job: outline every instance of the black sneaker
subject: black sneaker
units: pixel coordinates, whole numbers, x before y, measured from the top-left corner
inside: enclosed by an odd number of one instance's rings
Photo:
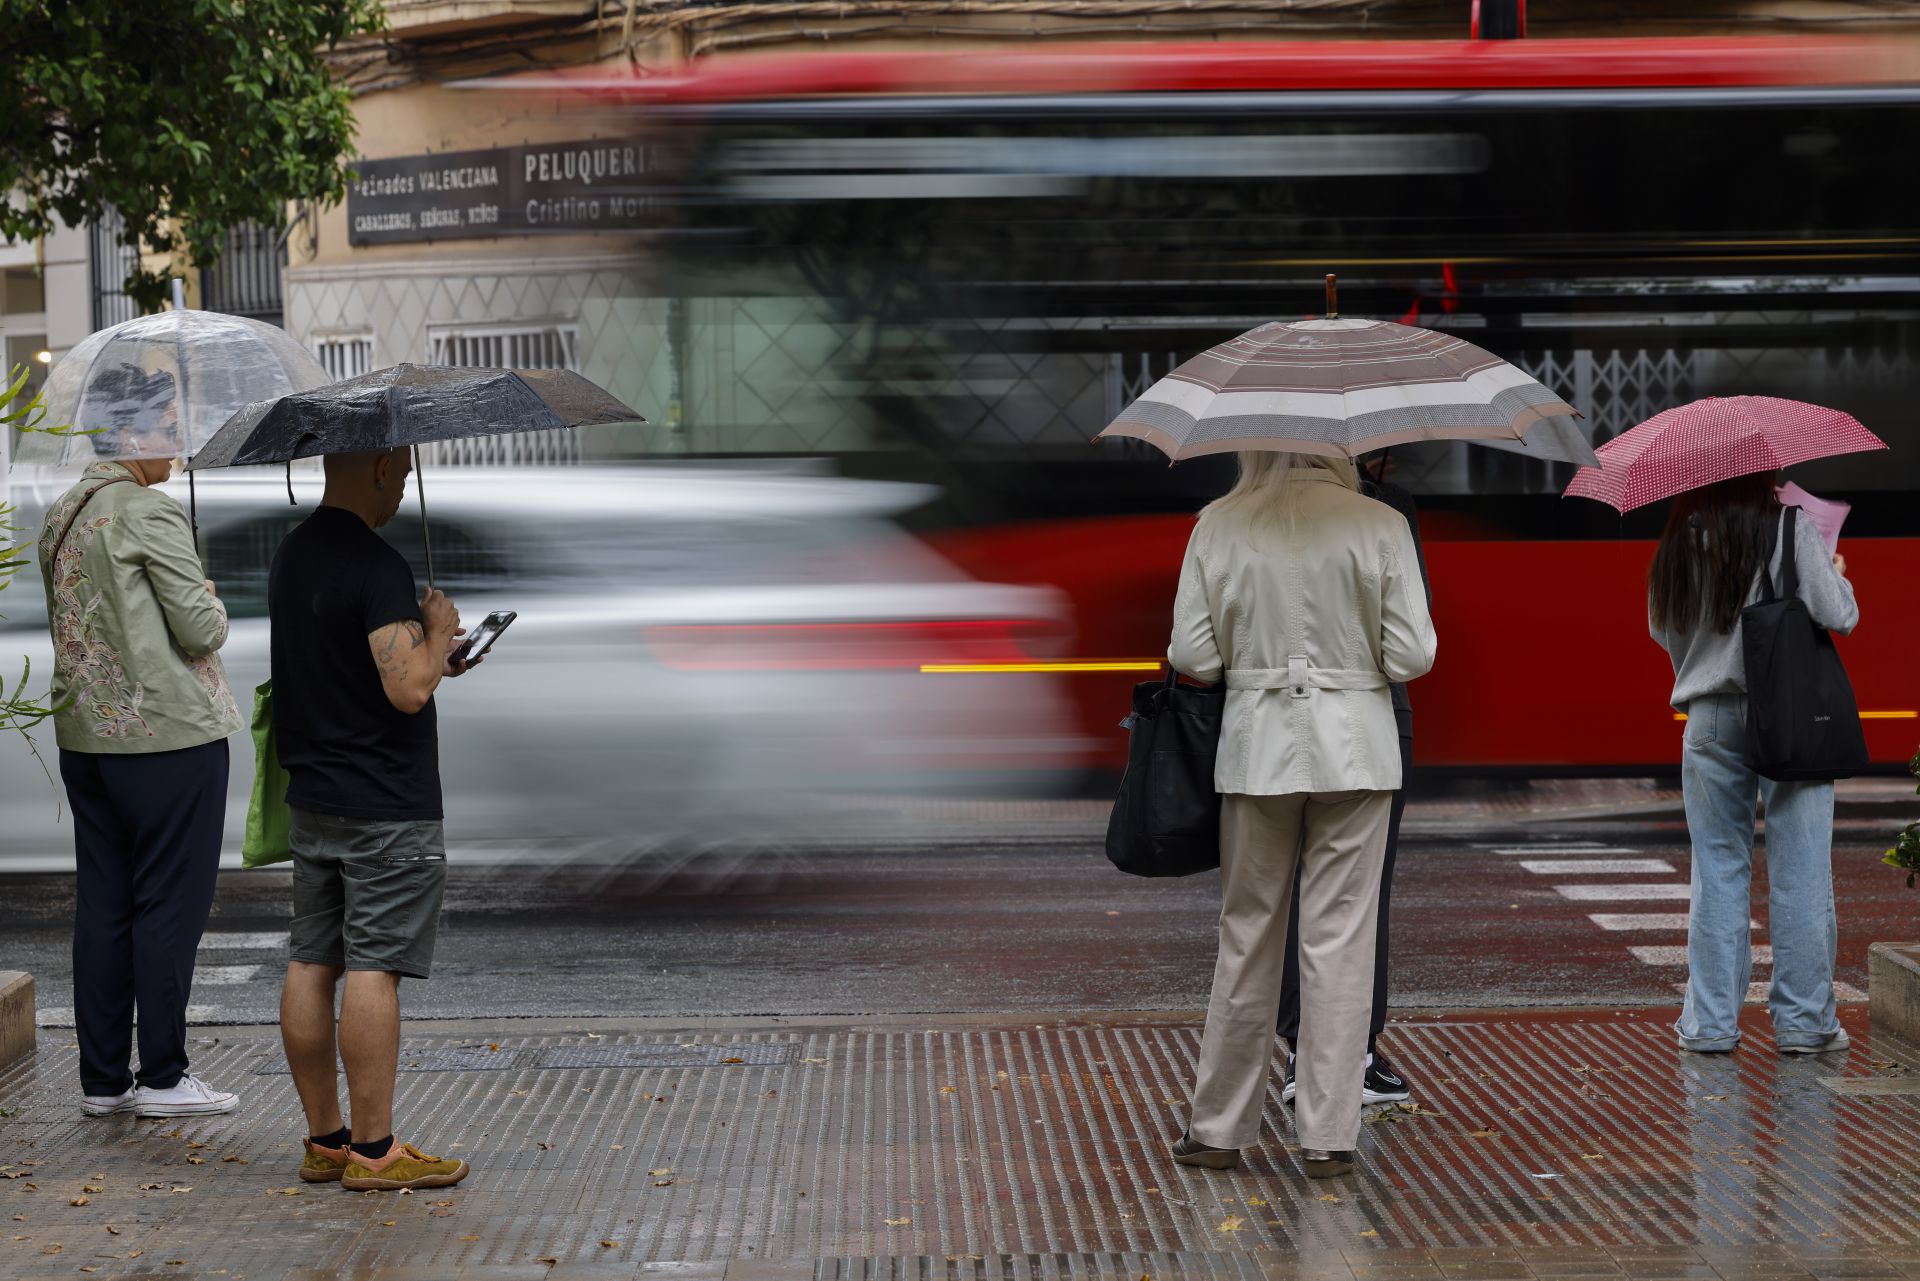
[[[1382,1053],[1376,1051],[1371,1057],[1371,1063],[1365,1068],[1362,1096],[1363,1105],[1372,1105],[1403,1102],[1410,1100],[1410,1089],[1408,1084],[1394,1068]]]

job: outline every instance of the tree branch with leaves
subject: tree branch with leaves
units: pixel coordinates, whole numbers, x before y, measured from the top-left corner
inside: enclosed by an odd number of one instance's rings
[[[1912,889],[1920,875],[1920,822],[1914,822],[1907,825],[1900,833],[1893,848],[1888,850],[1882,860],[1885,864],[1907,872],[1907,886]],[[1909,763],[1909,770],[1915,777],[1920,777],[1920,752],[1916,754]]]
[[[10,685],[0,680],[0,734],[19,733],[36,759],[40,755],[30,731],[62,709],[46,701],[44,696],[29,692],[33,675],[30,660],[23,658],[21,675]],[[71,429],[63,425],[47,426],[44,403],[40,397],[25,395],[31,371],[25,366],[16,366],[0,393],[0,432],[67,434]],[[29,552],[32,542],[15,542],[16,536],[29,532],[14,524],[15,506],[0,498],[0,593],[12,584],[15,574],[33,562]]]
[[[249,221],[278,226],[290,201],[339,202],[351,177],[343,162],[355,133],[350,92],[332,79],[322,54],[347,38],[384,29],[384,7],[373,0],[0,0],[0,25],[8,45],[0,63],[0,237],[13,241],[42,238],[61,224],[78,227],[116,210],[124,221],[123,243],[168,255],[184,250],[196,267],[213,266],[228,231]],[[146,311],[157,309],[166,296],[168,272],[136,265],[123,288]]]

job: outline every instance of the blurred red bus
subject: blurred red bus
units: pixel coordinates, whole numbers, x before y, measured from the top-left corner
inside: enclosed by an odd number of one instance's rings
[[[1880,39],[1627,40],[1051,46],[949,53],[853,52],[727,58],[658,74],[587,75],[518,83],[626,106],[656,154],[648,191],[668,213],[659,288],[675,299],[807,299],[840,349],[807,374],[831,412],[873,423],[881,448],[843,459],[848,468],[928,475],[950,491],[927,536],[975,576],[1059,585],[1078,607],[1077,657],[1150,663],[1164,648],[1174,578],[1193,511],[1227,482],[1219,466],[1172,469],[1149,450],[1084,444],[1125,400],[1178,361],[1259,321],[1314,311],[1320,272],[1341,272],[1344,310],[1446,327],[1524,365],[1582,407],[1599,440],[1674,402],[1716,392],[1772,392],[1851,409],[1893,445],[1891,453],[1813,465],[1795,473],[1812,490],[1856,505],[1843,548],[1862,602],[1863,624],[1843,645],[1879,763],[1901,764],[1920,743],[1920,432],[1912,418],[1914,357],[1920,345],[1920,85],[1911,45]],[[1570,469],[1460,445],[1398,451],[1403,481],[1419,494],[1441,639],[1440,664],[1414,688],[1420,761],[1433,767],[1590,770],[1663,768],[1679,759],[1667,661],[1645,634],[1643,577],[1663,511],[1628,515],[1557,498]],[[1117,763],[1129,671],[1071,675],[1096,763]]]

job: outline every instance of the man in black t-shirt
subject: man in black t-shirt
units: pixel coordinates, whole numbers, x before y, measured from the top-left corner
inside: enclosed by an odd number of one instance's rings
[[[405,448],[327,457],[323,504],[280,544],[269,578],[275,745],[289,777],[294,910],[281,1016],[284,1047],[309,1126],[300,1178],[363,1190],[438,1187],[455,1184],[468,1172],[465,1161],[432,1157],[393,1139],[392,1110],[399,1037],[399,979],[429,975],[446,874],[434,698],[439,681],[467,670],[451,656],[462,630],[457,609],[445,595],[433,589],[420,598],[406,560],[373,531],[392,519],[403,497],[409,459]],[[336,1052],[347,1071],[352,1130],[340,1110],[336,1075],[335,994],[344,973]]]

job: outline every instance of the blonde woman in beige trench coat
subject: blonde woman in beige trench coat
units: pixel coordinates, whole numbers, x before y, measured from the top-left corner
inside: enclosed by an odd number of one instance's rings
[[[1239,455],[1240,477],[1232,492],[1202,511],[1187,550],[1178,588],[1169,662],[1187,677],[1228,687],[1214,782],[1223,797],[1220,943],[1188,1129],[1173,1151],[1180,1164],[1229,1169],[1258,1137],[1274,1038],[1292,883],[1299,867],[1302,1013],[1295,1119],[1303,1166],[1311,1178],[1349,1173],[1360,1126],[1360,1093],[1370,1013],[1376,911],[1392,793],[1403,782],[1389,683],[1414,680],[1432,667],[1437,645],[1409,527],[1398,511],[1360,494],[1355,466],[1345,459],[1255,451]]]

